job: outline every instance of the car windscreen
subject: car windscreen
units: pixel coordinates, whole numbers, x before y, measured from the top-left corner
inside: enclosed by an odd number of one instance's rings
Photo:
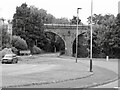
[[[14,56],[10,55],[5,55],[4,59],[5,58],[12,58]]]

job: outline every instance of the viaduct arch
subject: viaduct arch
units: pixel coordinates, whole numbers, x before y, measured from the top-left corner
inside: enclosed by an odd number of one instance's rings
[[[71,56],[73,51],[72,46],[73,48],[73,43],[76,37],[76,28],[77,26],[76,25],[64,24],[44,24],[45,30],[45,32],[51,32],[56,34],[60,36],[63,40],[65,44],[65,54]],[[83,34],[85,34],[89,29],[90,31],[90,26],[80,25],[78,27],[78,35]]]

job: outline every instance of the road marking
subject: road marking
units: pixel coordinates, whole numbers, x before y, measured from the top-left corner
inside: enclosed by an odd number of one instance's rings
[[[115,88],[120,90],[120,87],[113,87]]]

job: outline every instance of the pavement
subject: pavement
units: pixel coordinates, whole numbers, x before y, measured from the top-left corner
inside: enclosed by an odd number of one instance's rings
[[[97,61],[97,64],[95,60],[93,63],[93,72],[89,72],[89,61],[86,59],[79,59],[78,63],[75,63],[75,59],[74,58],[64,57],[54,57],[54,55],[51,57],[47,56],[42,56],[24,57],[18,64],[10,65],[11,64],[2,65],[2,87],[8,87],[29,88],[87,88],[99,86],[104,84],[112,82],[118,79],[118,77],[117,73],[105,67],[104,66],[106,66],[112,67],[113,64],[111,62],[109,63],[105,61],[102,61],[101,66],[99,66],[99,65],[101,61]],[[102,65],[103,65],[103,67],[101,67]],[[116,70],[117,72],[117,69]]]

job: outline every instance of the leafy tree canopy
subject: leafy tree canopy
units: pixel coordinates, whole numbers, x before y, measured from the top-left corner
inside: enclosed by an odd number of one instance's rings
[[[71,24],[77,24],[77,18],[78,17],[74,16],[73,17],[70,21]],[[84,24],[80,21],[82,20],[78,18],[78,24]]]
[[[93,17],[93,55],[97,54],[95,55],[97,56],[103,53],[106,55],[108,55],[112,57],[114,57],[116,52],[114,51],[114,47],[116,43],[116,42],[115,38],[117,34],[115,33],[116,31],[116,17],[114,15],[108,14],[104,15],[98,14],[100,15],[94,14]],[[88,17],[88,22],[90,25],[91,21],[91,17],[92,16]]]
[[[26,3],[23,3],[21,6],[16,8],[16,12],[13,17],[13,34],[16,35],[20,36],[21,37],[27,41],[29,48],[34,46],[34,43],[36,39],[41,39],[43,35],[42,36],[43,32],[44,29],[43,26],[44,19],[43,21],[44,16],[43,13],[42,15],[40,11],[42,11],[37,9],[37,8],[30,6],[32,7],[28,7]],[[44,12],[45,14],[45,11]]]

